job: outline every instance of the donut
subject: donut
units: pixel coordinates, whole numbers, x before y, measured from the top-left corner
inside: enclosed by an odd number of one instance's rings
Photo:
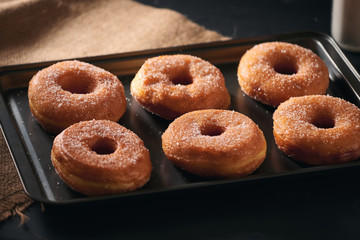
[[[114,121],[118,121],[124,113],[126,109],[126,100],[123,86],[116,76],[96,66],[84,62],[73,60],[75,61],[67,61],[59,62],[43,69],[33,76],[29,83],[28,94],[29,104],[31,112],[34,117],[47,132],[54,133],[58,133],[73,124],[82,121],[96,119],[104,119]]]
[[[187,113],[174,120],[168,127],[162,136],[162,148],[168,160],[178,167],[190,173],[204,177],[215,178],[235,178],[248,175],[255,171],[262,163],[265,159],[267,146],[263,133],[255,123],[248,117],[238,112],[227,110],[210,109],[208,110],[199,110]]]
[[[148,149],[144,145],[143,141],[134,133],[126,128],[115,122],[107,120],[91,120],[77,123],[65,129],[55,138],[51,152],[51,161],[56,171],[62,180],[72,189],[83,194],[91,196],[116,194],[135,190],[145,185],[148,181],[151,174],[152,166]]]
[[[295,44],[280,42],[267,42],[256,45],[246,52],[241,58],[238,68],[238,81],[241,88],[244,93],[258,101],[271,106],[276,107],[282,102],[287,100],[291,97],[295,97],[307,95],[316,95],[325,94],[329,84],[329,73],[326,64],[322,61],[320,57],[310,50]]]
[[[310,96],[294,97],[280,104],[273,114],[273,132],[276,144],[280,150],[295,160],[311,165],[325,165],[341,163],[355,160],[360,158],[360,109],[353,104],[345,100],[327,95],[312,95]]]
[[[230,104],[230,96],[225,85],[225,81],[221,71],[210,63],[195,56],[176,54],[178,55],[165,55],[152,58],[146,60],[137,73],[131,83],[131,94],[135,100],[147,110],[163,118],[172,120],[185,113],[196,110],[205,109],[227,109]]]

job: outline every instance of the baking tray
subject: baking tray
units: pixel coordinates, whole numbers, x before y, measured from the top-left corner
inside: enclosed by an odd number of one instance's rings
[[[328,166],[308,166],[294,161],[278,150],[274,141],[272,131],[272,115],[275,109],[260,103],[248,97],[240,90],[237,79],[237,68],[239,60],[246,50],[259,43],[267,41],[282,41],[294,43],[313,50],[324,60],[329,69],[330,84],[328,94],[346,99],[360,107],[360,77],[332,38],[324,34],[312,32],[302,32],[259,37],[248,39],[242,39],[168,48],[84,58],[78,59],[91,63],[107,70],[117,75],[124,85],[127,99],[127,110],[119,123],[132,130],[142,139],[150,152],[153,168],[151,179],[144,187],[136,191],[112,196],[96,197],[88,197],[73,191],[62,182],[56,173],[50,161],[50,153],[53,140],[55,136],[44,131],[33,118],[28,107],[27,86],[30,79],[37,71],[54,63],[48,62],[12,66],[0,67],[0,117],[2,129],[26,193],[35,200],[46,203],[61,204],[84,202],[113,198],[127,198],[141,195],[174,192],[172,191],[227,185],[255,180],[266,180],[274,177],[294,175],[360,165],[360,160],[348,163]],[[187,173],[176,167],[166,159],[161,147],[161,136],[171,121],[162,119],[146,111],[131,98],[129,90],[130,83],[134,75],[147,58],[164,54],[175,54],[177,53],[195,55],[211,62],[221,70],[226,80],[226,84],[231,96],[231,108],[248,116],[256,122],[264,133],[267,143],[267,156],[264,162],[258,170],[249,176],[243,178],[222,180],[201,178]]]

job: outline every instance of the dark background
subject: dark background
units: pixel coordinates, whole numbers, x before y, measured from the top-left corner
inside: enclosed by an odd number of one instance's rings
[[[0,239],[360,239],[360,175],[360,168],[354,168],[288,177],[283,177],[212,189],[194,190],[179,192],[172,194],[149,196],[142,198],[94,204],[86,204],[66,206],[46,206],[43,212],[40,203],[35,203],[23,212],[31,219],[19,227],[19,217],[14,217],[0,223]],[[170,8],[183,14],[198,24],[232,38],[246,38],[281,33],[304,31],[316,31],[330,34],[331,11],[332,1],[288,0],[278,1],[252,0],[243,1],[227,0],[218,1],[194,0],[179,1],[173,0],[160,0],[148,1],[142,0],[141,2],[157,7]],[[360,66],[360,54],[345,52],[350,61],[359,72]]]

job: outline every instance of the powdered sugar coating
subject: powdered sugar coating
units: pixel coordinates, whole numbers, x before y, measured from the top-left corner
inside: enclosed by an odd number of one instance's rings
[[[234,111],[224,110],[199,110],[194,112],[186,113],[172,122],[162,136],[162,144],[164,152],[168,159],[177,165],[192,173],[204,176],[217,177],[236,177],[249,174],[259,167],[266,155],[266,143],[262,132],[252,120],[244,115]],[[214,132],[214,134],[206,134],[210,133]]]
[[[81,186],[81,183],[71,182],[67,176],[74,176],[82,181],[91,183],[126,186],[127,189],[118,188],[116,192],[121,192],[125,190],[132,190],[145,184],[149,179],[152,166],[150,160],[149,152],[142,141],[136,134],[115,122],[104,120],[92,120],[77,123],[64,130],[55,138],[52,151],[52,160],[57,171],[66,183],[76,190],[82,192],[82,188],[88,188],[87,186]],[[107,143],[111,145],[112,151],[106,154],[100,154],[93,149],[97,143],[101,143],[106,147]],[[103,193],[110,193],[112,192],[103,188],[94,187],[94,192]],[[90,185],[90,190],[88,189],[84,192],[91,193],[92,190]]]
[[[256,45],[244,54],[240,61],[238,69],[238,78],[241,88],[245,93],[259,101],[272,106],[277,106],[282,102],[292,97],[316,94],[325,94],[329,84],[329,74],[326,64],[314,53],[310,50],[294,44],[279,42],[268,42]],[[282,73],[277,71],[280,70],[290,71],[287,73]]]
[[[131,94],[140,104],[150,111],[164,118],[173,119],[187,112],[195,110],[212,108],[217,109],[227,109],[230,104],[230,96],[225,86],[225,80],[219,69],[214,66],[210,63],[197,57],[179,54],[177,55],[166,55],[148,59],[142,66],[131,83]]]
[[[93,65],[75,60],[76,61],[66,61],[57,63],[38,72],[32,79],[29,84],[29,88],[28,92],[30,108],[33,114],[40,124],[47,130],[55,133],[60,131],[74,123],[81,121],[95,119],[106,119],[114,121],[118,121],[125,111],[126,107],[126,102],[124,90],[122,83],[112,74],[104,70]],[[72,92],[73,90],[82,92]]]
[[[312,96],[294,97],[285,102],[280,105],[273,115],[274,123],[274,136],[279,149],[295,159],[306,163],[315,165],[324,164],[330,164],[355,160],[360,157],[360,109],[356,106],[342,99],[326,95],[314,95]],[[320,125],[325,123],[325,127]]]

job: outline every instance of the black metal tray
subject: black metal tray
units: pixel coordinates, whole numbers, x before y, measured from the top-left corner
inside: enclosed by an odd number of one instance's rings
[[[50,160],[50,153],[54,136],[42,130],[33,118],[28,107],[27,86],[30,79],[37,71],[55,62],[48,62],[4,67],[0,68],[0,118],[2,129],[25,190],[30,197],[40,202],[59,204],[82,202],[113,198],[120,198],[190,189],[225,185],[258,179],[265,180],[274,177],[329,170],[360,165],[360,160],[349,163],[327,166],[308,166],[295,162],[277,149],[272,135],[272,115],[275,109],[257,102],[242,93],[239,87],[236,74],[239,60],[246,50],[258,43],[268,41],[283,41],[295,43],[307,48],[311,49],[323,59],[329,68],[330,86],[328,90],[328,94],[346,99],[360,107],[360,77],[332,38],[324,34],[311,32],[302,32],[235,40],[136,52],[78,59],[101,67],[117,75],[124,85],[128,103],[126,112],[119,123],[130,129],[143,139],[146,146],[150,151],[153,168],[151,179],[143,188],[133,192],[121,194],[115,196],[89,197],[74,192],[63,183],[55,172]],[[256,122],[263,131],[268,145],[267,157],[261,167],[250,176],[238,179],[224,180],[205,179],[188,174],[173,166],[164,156],[161,146],[161,135],[165,130],[170,122],[151,114],[138,105],[131,97],[129,91],[129,85],[133,76],[147,58],[163,54],[174,54],[181,53],[198,56],[215,64],[222,72],[226,80],[226,84],[231,96],[232,103],[231,108],[248,116]]]

